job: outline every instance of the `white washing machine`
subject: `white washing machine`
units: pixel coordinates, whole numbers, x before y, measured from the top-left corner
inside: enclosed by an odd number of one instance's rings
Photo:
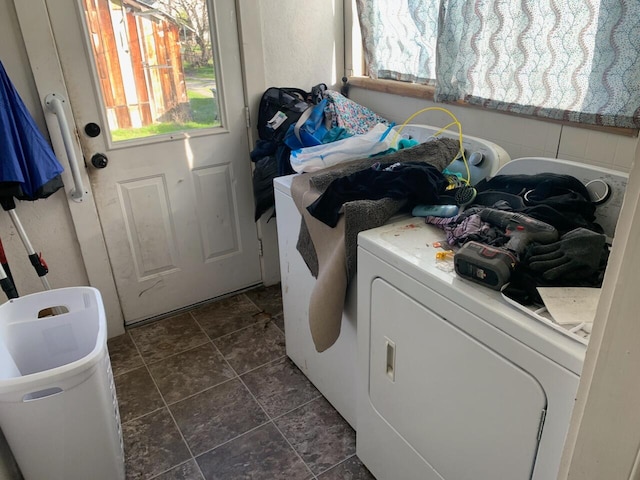
[[[356,382],[357,376],[356,279],[352,280],[346,296],[340,335],[336,343],[324,352],[318,353],[315,349],[309,328],[308,318],[309,300],[315,281],[296,248],[300,225],[301,217],[291,197],[290,191],[293,175],[274,179],[274,182],[284,319],[287,354],[352,427],[356,428]],[[474,182],[494,174],[498,168],[509,160],[509,156],[501,147],[486,140],[465,136],[463,143],[467,157],[476,152],[476,159],[482,158],[482,162],[471,166],[471,176]],[[402,132],[403,136],[413,138],[420,142],[425,141],[440,128],[422,125],[408,125]],[[455,160],[449,168],[466,176],[462,161]],[[446,132],[442,134],[456,139],[456,133]]]
[[[444,232],[415,217],[361,233],[358,240],[358,357],[359,361],[357,454],[378,480],[485,480],[556,479],[589,336],[583,328],[559,327],[543,314],[510,304],[497,292],[457,277],[450,264],[435,259],[434,242],[444,241]],[[571,174],[584,182],[600,177],[612,187],[611,198],[597,209],[598,221],[612,237],[626,185],[626,174],[564,161],[529,158],[509,162],[499,174],[551,172]]]

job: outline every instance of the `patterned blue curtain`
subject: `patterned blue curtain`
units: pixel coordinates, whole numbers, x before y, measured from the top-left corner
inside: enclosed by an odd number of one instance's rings
[[[358,9],[368,71],[370,78],[390,79],[431,85],[435,85],[436,45],[438,26],[438,18],[439,0],[357,0]]]
[[[640,0],[431,0],[422,2],[407,0],[359,0],[359,9],[370,77],[389,78],[436,85],[436,101],[443,102],[461,100],[499,110],[582,123],[633,128],[640,128]],[[411,28],[404,37],[397,24],[407,25]],[[410,17],[404,18],[397,12],[410,12]],[[415,49],[416,45],[430,45],[423,50]],[[391,55],[403,61],[388,60]],[[420,32],[420,40],[415,39],[415,32]]]

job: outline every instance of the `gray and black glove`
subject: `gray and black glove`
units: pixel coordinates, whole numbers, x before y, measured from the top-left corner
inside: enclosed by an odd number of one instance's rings
[[[527,261],[529,267],[533,272],[541,273],[543,279],[552,281],[577,274],[587,276],[592,274],[600,268],[602,256],[606,254],[604,249],[606,241],[605,236],[584,228],[577,228],[563,235],[559,241],[550,244],[533,246],[530,251]]]

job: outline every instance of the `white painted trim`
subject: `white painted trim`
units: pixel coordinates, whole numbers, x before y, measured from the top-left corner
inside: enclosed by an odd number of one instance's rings
[[[343,6],[344,10],[344,46],[345,50],[344,55],[344,75],[349,76],[363,76],[363,50],[360,27],[357,9],[356,0],[344,0]]]
[[[262,44],[262,25],[260,11],[255,2],[248,0],[236,0],[236,8],[238,23],[239,40],[244,83],[245,99],[250,110],[251,126],[249,138],[249,147],[253,149],[253,143],[257,137],[256,125],[259,101],[266,87],[266,80],[264,64],[264,52]]]
[[[640,181],[640,144],[636,150],[635,163],[631,171],[610,257],[594,324],[594,328],[587,351],[576,402],[564,450],[559,479],[568,480],[637,479],[640,438],[640,416],[637,409],[640,404],[640,334],[638,280],[640,269]]]
[[[70,199],[69,192],[73,185],[73,181],[63,142],[55,115],[45,110],[45,118],[51,138],[54,152],[65,168],[62,176],[67,194],[68,204],[90,285],[97,288],[101,293],[106,310],[109,338],[124,333],[124,322],[94,199],[86,169],[79,168],[88,195],[83,202],[78,203]],[[47,7],[44,0],[25,1],[13,0],[39,97],[44,106],[44,99],[48,94],[55,93],[69,99],[48,17]],[[76,158],[84,158],[75,129],[73,140]],[[73,114],[69,102],[65,102],[64,109],[68,123],[75,125]],[[68,14],[76,16],[75,11]]]
[[[260,10],[260,4],[249,0],[236,0],[236,12],[238,20],[239,43],[241,52],[242,70],[246,104],[249,108],[251,126],[248,137],[250,150],[254,149],[254,142],[258,138],[257,129],[258,108],[260,99],[266,88],[266,82],[264,52],[262,44],[262,24]],[[280,275],[276,223],[274,218],[271,222],[266,221],[267,214],[257,222],[258,237],[262,240],[263,252],[261,259],[262,280],[265,285],[271,285],[280,282]]]

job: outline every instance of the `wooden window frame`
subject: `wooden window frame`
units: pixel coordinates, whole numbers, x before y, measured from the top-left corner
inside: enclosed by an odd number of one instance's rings
[[[367,90],[397,95],[429,101],[434,101],[435,87],[406,82],[402,82],[394,80],[378,79],[373,79],[366,76],[350,76],[348,79],[349,85]],[[479,105],[474,105],[464,101],[458,101],[453,103],[458,106],[483,110],[558,124],[630,137],[637,137],[639,133],[639,129],[593,125],[569,121],[560,120],[510,112],[486,108]]]

